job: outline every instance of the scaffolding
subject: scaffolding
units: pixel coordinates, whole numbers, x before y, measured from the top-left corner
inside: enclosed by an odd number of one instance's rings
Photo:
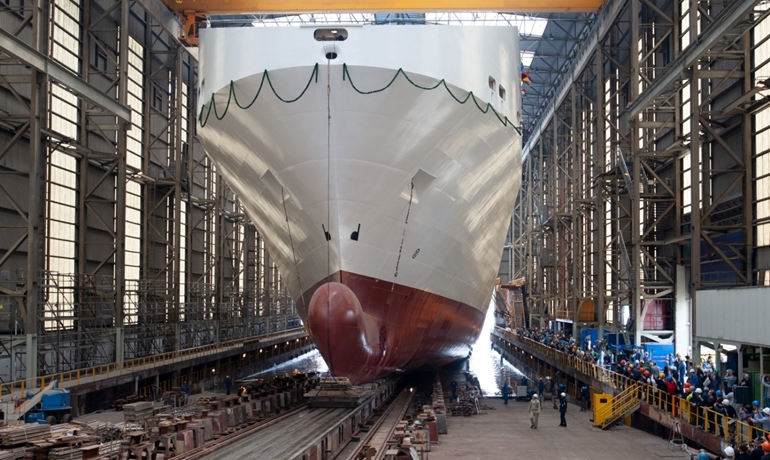
[[[226,302],[219,302],[215,286],[196,282],[187,283],[183,291],[187,300],[179,309],[171,303],[167,288],[152,280],[128,280],[124,291],[128,300],[123,306],[123,314],[116,314],[115,286],[111,278],[44,272],[40,292],[38,343],[38,361],[41,365],[41,375],[52,375],[116,362],[117,350],[122,347],[125,360],[156,355],[241,339],[248,339],[300,327],[292,298],[285,290],[259,292],[257,305],[244,305],[242,292],[228,292],[224,297]],[[120,329],[116,321],[121,315],[124,319]],[[118,343],[118,328],[124,338]]]
[[[301,327],[293,304],[254,224],[245,214],[238,200],[196,139],[197,58],[177,40],[182,26],[172,13],[151,0],[10,0],[0,3],[0,381],[15,381],[161,354]]]
[[[767,216],[755,221],[754,212],[768,206],[754,206],[753,169],[763,164],[752,156],[752,126],[765,131],[767,98],[759,94],[765,83],[761,70],[770,57],[762,47],[767,40],[767,4],[736,0],[690,1],[621,0],[610,2],[573,62],[562,95],[551,108],[538,107],[538,124],[525,132],[523,183],[513,222],[518,223],[517,246],[526,249],[515,273],[528,279],[527,310],[534,325],[555,320],[634,333],[637,343],[670,341],[673,335],[676,288],[692,290],[746,286],[768,282],[765,269],[750,262],[763,248],[755,247],[755,227]]]

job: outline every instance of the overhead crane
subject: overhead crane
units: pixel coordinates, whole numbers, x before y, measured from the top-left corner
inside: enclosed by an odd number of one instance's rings
[[[605,0],[162,0],[165,5],[180,17],[184,25],[184,36],[180,38],[188,45],[197,46],[197,24],[209,15],[232,14],[288,14],[311,13],[404,13],[417,12],[421,13],[432,12],[480,12],[485,11],[527,13],[558,13],[597,12],[602,6]]]

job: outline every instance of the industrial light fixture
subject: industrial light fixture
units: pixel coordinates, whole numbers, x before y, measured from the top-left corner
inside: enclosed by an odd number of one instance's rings
[[[757,89],[763,90],[770,89],[770,78],[767,78],[767,79],[759,81],[756,85]]]

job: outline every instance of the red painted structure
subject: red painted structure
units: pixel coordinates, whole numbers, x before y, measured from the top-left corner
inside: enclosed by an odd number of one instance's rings
[[[474,307],[425,291],[353,273],[340,271],[320,282],[305,292],[296,306],[309,330],[311,337],[328,364],[333,375],[348,377],[353,384],[359,384],[394,372],[407,371],[422,367],[440,366],[468,355],[469,347],[479,336],[484,320],[484,313]]]

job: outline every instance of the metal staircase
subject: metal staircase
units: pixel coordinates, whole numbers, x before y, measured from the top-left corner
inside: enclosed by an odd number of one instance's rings
[[[595,425],[603,430],[611,427],[614,423],[639,409],[641,405],[640,394],[640,389],[639,385],[633,384],[620,393],[614,396],[611,403],[598,408],[594,413],[594,420],[600,420]]]

